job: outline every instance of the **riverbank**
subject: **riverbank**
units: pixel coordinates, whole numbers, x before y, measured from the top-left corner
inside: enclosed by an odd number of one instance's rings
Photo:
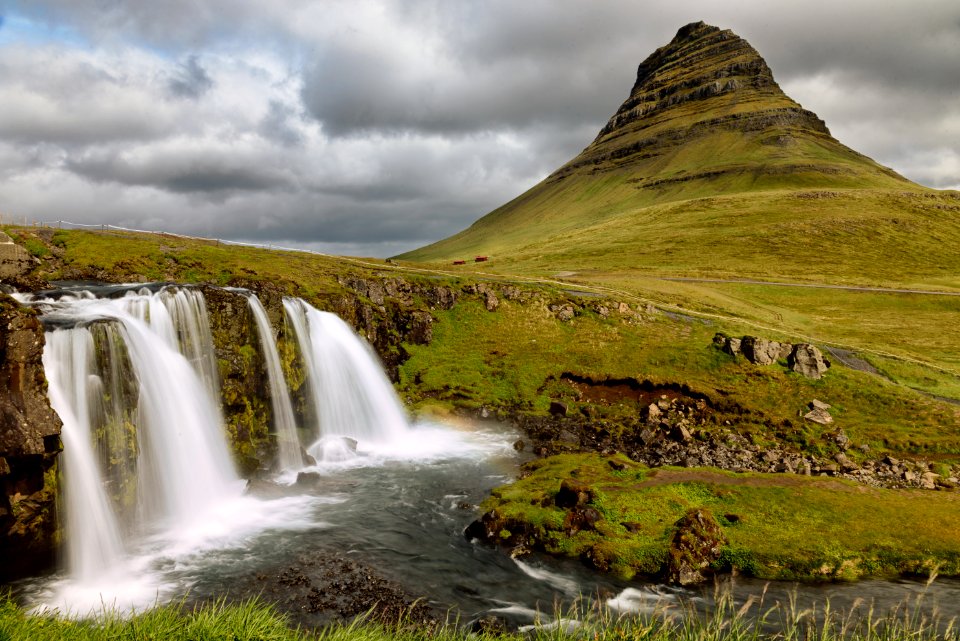
[[[844,581],[867,577],[926,576],[960,576],[960,553],[956,546],[956,532],[960,531],[960,494],[872,488],[842,479],[796,475],[729,472],[710,468],[648,468],[622,455],[606,457],[591,453],[558,455],[525,463],[519,481],[496,489],[482,505],[483,516],[468,528],[467,536],[509,547],[515,557],[538,551],[580,559],[595,569],[630,579],[636,575],[683,585],[698,584],[720,573],[742,574],[763,579],[798,581]]]

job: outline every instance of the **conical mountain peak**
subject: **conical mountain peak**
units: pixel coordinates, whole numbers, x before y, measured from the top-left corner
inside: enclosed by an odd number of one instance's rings
[[[631,93],[582,152],[525,193],[474,223],[468,230],[407,255],[419,259],[453,255],[458,251],[484,253],[524,247],[537,256],[551,246],[566,247],[576,237],[596,247],[595,230],[602,237],[633,234],[648,214],[655,219],[663,206],[702,208],[706,199],[734,197],[760,210],[790,193],[810,190],[921,189],[900,176],[835,140],[822,120],[787,96],[779,87],[768,64],[748,42],[731,31],[696,21],[681,28],[672,40],[641,61]]]
[[[619,168],[635,163],[642,183],[681,177],[688,180],[697,165],[708,166],[712,176],[718,170],[711,151],[700,163],[680,167],[668,161],[681,147],[699,146],[705,151],[704,138],[728,132],[759,146],[760,154],[751,154],[761,165],[782,164],[784,148],[795,147],[799,139],[843,147],[831,136],[823,121],[786,96],[777,84],[767,63],[747,41],[728,30],[698,22],[683,26],[668,44],[656,50],[639,65],[636,81],[627,99],[610,119],[590,146],[550,178],[558,178],[585,167],[592,171]],[[722,170],[738,171],[744,166],[738,161]]]

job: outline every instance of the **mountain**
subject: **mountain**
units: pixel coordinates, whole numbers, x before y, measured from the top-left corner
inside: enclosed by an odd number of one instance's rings
[[[490,254],[491,266],[522,270],[623,268],[720,275],[769,275],[767,259],[790,263],[779,248],[760,250],[777,238],[792,238],[793,249],[815,251],[825,277],[856,267],[860,259],[850,262],[851,246],[830,247],[837,233],[871,236],[891,226],[891,235],[876,246],[885,257],[887,241],[903,254],[904,231],[913,233],[942,222],[923,213],[931,192],[835,140],[822,120],[784,94],[765,61],[749,43],[732,32],[698,22],[680,28],[674,39],[641,62],[631,93],[589,146],[530,190],[451,237],[399,257],[407,260],[430,261],[471,258],[475,254]],[[782,275],[797,278],[809,274],[809,259],[788,267]],[[873,249],[860,253],[864,263],[871,264],[877,253]],[[942,196],[948,209],[959,202],[949,194]],[[955,228],[949,237],[960,240]]]

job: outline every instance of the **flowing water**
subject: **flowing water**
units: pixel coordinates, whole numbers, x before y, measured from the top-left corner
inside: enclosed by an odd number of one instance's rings
[[[285,299],[284,307],[295,334],[306,364],[309,395],[316,421],[315,440],[306,451],[318,461],[330,461],[350,457],[345,442],[385,443],[396,443],[402,440],[408,429],[405,411],[371,348],[356,336],[353,330],[335,314],[317,310],[300,299]]]
[[[265,310],[256,295],[248,294],[247,300],[254,317],[260,341],[261,350],[267,370],[273,420],[277,444],[277,468],[283,471],[297,471],[303,467],[303,462],[295,417],[288,387],[284,377],[275,337]]]
[[[492,488],[514,479],[523,456],[510,446],[519,436],[507,425],[492,422],[452,426],[407,423],[404,412],[367,347],[338,319],[294,299],[283,301],[288,323],[297,335],[312,395],[315,464],[304,469],[319,476],[316,485],[277,483],[275,493],[247,495],[228,459],[212,384],[203,377],[207,338],[187,327],[201,316],[194,292],[129,288],[97,292],[102,298],[79,292],[48,297],[41,305],[48,331],[45,359],[52,403],[63,419],[68,564],[59,574],[20,583],[16,590],[27,603],[82,613],[110,604],[122,609],[141,608],[189,593],[195,598],[214,597],[302,558],[336,551],[359,559],[441,609],[455,608],[465,622],[486,614],[501,616],[519,627],[544,619],[583,596],[598,598],[620,612],[648,611],[687,602],[710,608],[712,592],[680,590],[638,582],[625,583],[590,572],[580,563],[535,556],[515,561],[500,550],[466,540],[461,533]],[[800,606],[830,598],[835,607],[848,607],[858,598],[874,599],[881,610],[923,590],[922,584],[907,581],[800,587],[736,580],[731,587],[738,602],[767,590],[767,603],[790,600],[793,589]],[[132,499],[119,490],[131,469],[104,470],[104,459],[91,444],[91,434],[108,424],[136,424],[134,444],[117,437],[110,448],[133,454],[138,493]],[[960,581],[937,581],[927,595],[948,616],[960,616]],[[189,309],[186,319],[170,309]]]

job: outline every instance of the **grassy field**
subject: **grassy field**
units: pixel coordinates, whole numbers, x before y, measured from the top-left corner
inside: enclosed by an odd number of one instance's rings
[[[551,553],[585,559],[628,578],[637,573],[657,577],[665,564],[674,525],[689,509],[705,508],[714,514],[729,542],[716,565],[719,571],[734,569],[757,578],[795,580],[848,580],[868,576],[926,575],[936,571],[949,575],[960,575],[960,554],[955,535],[960,529],[960,495],[908,490],[881,490],[839,480],[788,475],[742,474],[705,469],[666,468],[648,469],[618,455],[614,460],[625,470],[615,470],[606,458],[593,454],[567,454],[527,463],[528,476],[506,487],[496,489],[481,508],[496,511],[507,524],[500,536],[509,540],[511,521],[519,528],[533,532],[539,546]],[[586,484],[592,491],[591,505],[602,515],[594,527],[572,532],[564,525],[567,511],[551,503],[564,478]]]
[[[434,341],[428,346],[409,346],[411,357],[401,368],[400,390],[413,407],[427,408],[465,406],[514,409],[545,413],[551,400],[563,399],[575,413],[580,405],[571,389],[558,380],[565,371],[599,380],[632,377],[658,384],[681,383],[715,400],[731,401],[751,410],[753,415],[729,416],[743,433],[754,433],[759,439],[779,431],[801,447],[816,451],[822,446],[821,435],[840,425],[857,445],[868,444],[875,454],[882,452],[960,456],[960,409],[879,377],[837,366],[820,381],[809,380],[778,365],[759,367],[723,353],[712,345],[713,334],[723,327],[658,314],[612,313],[605,319],[587,304],[573,321],[561,322],[548,310],[552,300],[548,295],[540,302],[523,304],[503,301],[496,312],[488,312],[480,303],[464,302],[447,312],[435,312]],[[837,425],[826,429],[797,418],[814,397],[834,405]],[[632,407],[620,411],[638,413],[640,408]],[[617,408],[608,409],[614,419]]]

